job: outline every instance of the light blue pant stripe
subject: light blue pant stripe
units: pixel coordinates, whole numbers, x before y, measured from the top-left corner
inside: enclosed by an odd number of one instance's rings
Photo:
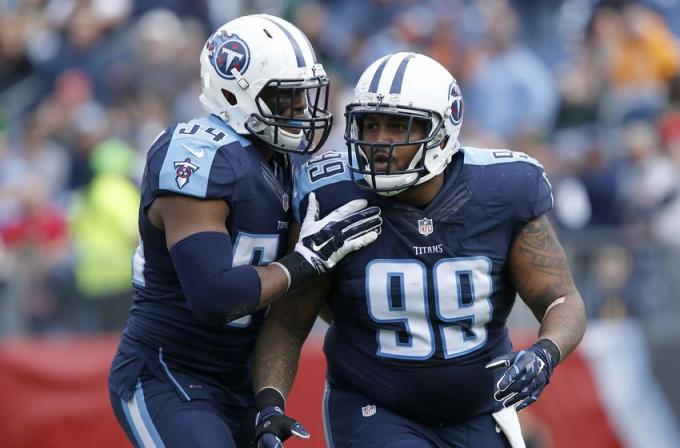
[[[135,392],[131,399],[126,402],[121,400],[122,407],[129,426],[133,433],[137,447],[146,448],[165,448],[158,432],[153,423],[145,402],[141,381],[138,380]]]
[[[135,397],[144,423],[146,428],[154,442],[156,448],[165,448],[160,436],[153,422],[146,406],[141,381],[138,380],[137,387],[135,393]]]
[[[322,409],[324,430],[327,448],[334,448],[335,444],[334,443],[332,434],[331,430],[331,426],[329,410],[329,406],[331,387],[327,381],[325,385],[324,395],[322,403]]]
[[[122,408],[129,427],[133,433],[136,442],[136,446],[140,447],[144,446],[140,435],[137,429],[128,407],[130,403],[120,399]]]

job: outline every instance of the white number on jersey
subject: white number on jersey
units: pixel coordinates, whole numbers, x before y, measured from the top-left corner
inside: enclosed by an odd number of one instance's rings
[[[233,266],[248,265],[267,265],[275,260],[279,243],[279,238],[278,234],[251,234],[243,232],[239,232],[233,247]],[[251,314],[232,321],[226,324],[231,327],[244,328],[251,324],[252,318]]]
[[[428,309],[427,284],[427,268],[418,260],[375,260],[367,266],[367,294],[369,315],[375,322],[387,324],[401,323],[405,329],[400,332],[390,328],[378,329],[378,356],[403,359],[425,360],[431,357],[436,351],[432,320],[433,312]],[[487,338],[486,324],[492,319],[492,305],[490,299],[492,289],[491,262],[487,257],[443,258],[433,268],[435,314],[443,323],[437,329],[442,337],[444,358],[449,359],[469,353],[483,346]],[[464,297],[462,283],[469,285],[469,297]],[[399,297],[392,297],[392,291],[399,290]],[[405,332],[407,337],[405,342],[398,337]]]

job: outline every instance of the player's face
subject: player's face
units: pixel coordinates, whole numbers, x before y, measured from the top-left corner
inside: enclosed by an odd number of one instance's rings
[[[426,135],[426,124],[420,120],[411,120],[407,117],[383,114],[366,114],[361,122],[361,140],[376,143],[401,143],[423,139]],[[421,145],[415,144],[394,147],[391,164],[389,164],[390,158],[390,151],[389,146],[376,146],[373,167],[373,171],[377,173],[393,172],[397,170],[406,170]],[[367,158],[371,161],[371,147],[365,146],[362,149]]]
[[[308,117],[308,104],[305,90],[301,89],[279,89],[271,88],[263,93],[262,97],[265,102],[273,114],[284,117],[289,117],[293,121],[297,118],[303,118]],[[294,134],[302,132],[300,128],[282,126],[283,129]]]

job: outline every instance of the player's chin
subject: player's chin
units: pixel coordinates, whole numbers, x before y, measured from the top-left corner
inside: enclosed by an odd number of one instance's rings
[[[293,135],[297,136],[302,134],[302,129],[297,127],[295,127],[281,126],[281,129]]]
[[[394,174],[402,169],[398,164],[392,163],[389,167],[387,162],[375,162],[372,167],[372,172],[376,174],[382,175],[387,174]]]
[[[374,162],[372,171],[376,174],[387,174],[388,172],[388,168],[387,163],[375,163]]]

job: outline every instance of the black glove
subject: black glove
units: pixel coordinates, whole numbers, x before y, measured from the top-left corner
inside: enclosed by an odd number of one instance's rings
[[[495,399],[502,402],[504,407],[515,406],[516,411],[520,411],[536,401],[547,384],[554,369],[560,360],[560,351],[556,344],[547,339],[540,339],[528,349],[499,356],[486,365],[486,369],[495,369],[502,368],[506,369],[496,386]]]
[[[283,441],[287,440],[291,435],[302,438],[309,438],[310,434],[300,423],[284,414],[284,398],[278,391],[272,388],[265,388],[258,393],[256,397],[256,404],[258,411],[255,422],[255,429],[253,441],[257,448],[283,448]]]

